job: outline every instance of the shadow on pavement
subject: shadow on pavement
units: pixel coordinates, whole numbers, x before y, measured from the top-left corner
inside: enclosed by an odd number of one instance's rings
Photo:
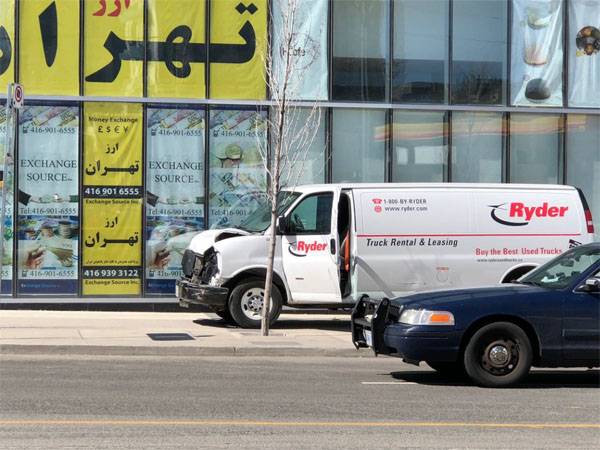
[[[600,388],[600,370],[536,370],[531,372],[525,381],[513,387],[515,389],[529,389],[533,388],[537,389],[574,388]],[[454,377],[443,375],[434,371],[404,371],[390,373],[391,377],[396,380],[409,382],[426,385],[453,386],[474,386],[466,377],[454,376]]]
[[[271,329],[276,330],[301,330],[312,329],[324,331],[345,331],[350,332],[350,320],[321,319],[317,320],[309,320],[305,319],[301,320],[286,319],[284,320],[278,320],[275,324],[271,326]],[[244,331],[243,329],[229,323],[222,319],[216,317],[213,319],[199,319],[192,321],[198,325],[216,328],[225,328],[238,329]],[[247,331],[252,331],[252,330],[244,330]]]

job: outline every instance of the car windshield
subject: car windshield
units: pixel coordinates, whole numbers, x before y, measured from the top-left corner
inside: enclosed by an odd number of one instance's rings
[[[237,214],[226,214],[222,217],[230,219],[220,221],[214,224],[211,228],[215,229],[226,228],[236,228],[253,233],[263,232],[270,226],[270,215],[271,211],[270,204],[266,195],[253,197],[253,207],[248,215],[242,217]],[[282,191],[278,195],[278,201],[277,214],[280,215],[300,196],[300,192]],[[229,210],[236,211],[240,209],[238,204],[233,204]]]
[[[519,280],[519,283],[536,285],[552,289],[563,289],[571,285],[576,279],[579,276],[593,265],[600,261],[600,248],[578,247],[568,251],[531,272]]]

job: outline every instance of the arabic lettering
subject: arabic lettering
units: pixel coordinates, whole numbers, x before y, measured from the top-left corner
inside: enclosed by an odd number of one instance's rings
[[[9,68],[12,57],[12,47],[10,37],[4,26],[0,26],[0,76]]]
[[[51,67],[54,63],[58,47],[58,24],[56,4],[57,3],[53,2],[39,15],[39,22],[46,66]]]
[[[104,248],[108,245],[113,244],[126,244],[132,247],[139,242],[139,233],[135,231],[134,235],[128,237],[124,239],[115,239],[101,238],[99,232],[97,232],[92,236],[88,236],[84,243],[86,247],[91,248],[98,244],[100,248]]]
[[[96,160],[95,164],[88,164],[88,166],[85,170],[85,173],[90,176],[97,174],[101,176],[105,176],[109,173],[115,173],[119,172],[126,173],[133,175],[140,170],[140,162],[135,160],[135,163],[127,167],[111,167],[105,166],[102,168],[100,160]]]
[[[111,147],[110,145],[107,145],[107,149],[105,153],[108,154],[115,154],[119,149],[119,143],[117,143]]]
[[[191,42],[192,31],[188,26],[182,25],[175,27],[168,36],[165,42],[148,42],[148,50],[146,55],[144,41],[125,41],[111,31],[103,45],[113,57],[112,61],[96,72],[86,77],[85,81],[109,83],[114,81],[120,72],[122,61],[143,61],[145,55],[148,61],[164,62],[170,73],[179,78],[187,78],[191,72],[190,63],[206,63],[207,49],[210,55],[210,63],[242,64],[251,60],[254,56],[256,49],[256,36],[254,28],[250,22],[246,21],[238,33],[246,43],[242,44],[224,44],[216,43],[204,44]],[[174,63],[178,63],[179,67]]]
[[[114,228],[118,223],[118,216],[117,216],[113,219],[106,219],[106,223],[105,228]]]
[[[121,13],[122,9],[121,0],[114,0],[115,9],[107,15],[110,17],[118,17]],[[100,9],[92,14],[94,16],[102,16],[106,15],[107,7],[106,0],[99,0]],[[125,10],[129,8],[131,0],[124,0]]]

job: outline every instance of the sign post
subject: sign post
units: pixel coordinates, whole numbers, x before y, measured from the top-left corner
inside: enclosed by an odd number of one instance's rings
[[[0,212],[0,294],[1,292],[4,252],[5,240],[5,235],[6,199],[7,195],[8,183],[12,182],[11,175],[12,171],[14,148],[14,137],[16,126],[16,110],[23,106],[24,98],[24,93],[22,85],[13,83],[9,83],[7,91],[6,110],[5,109],[6,119],[4,142],[0,156],[0,181],[2,185]]]

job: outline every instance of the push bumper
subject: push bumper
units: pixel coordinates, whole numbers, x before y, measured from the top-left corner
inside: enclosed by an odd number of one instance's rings
[[[363,347],[370,347],[376,354],[384,354],[402,358],[407,362],[417,364],[421,361],[449,362],[457,360],[462,333],[453,329],[441,328],[435,329],[398,323],[398,319],[401,311],[387,299],[379,301],[367,297],[359,300],[352,313],[352,336],[354,345],[358,348]]]
[[[188,308],[190,304],[201,305],[207,306],[216,310],[222,310],[226,308],[229,291],[228,288],[194,284],[185,279],[176,280],[176,296],[179,300],[179,304],[181,307]]]

